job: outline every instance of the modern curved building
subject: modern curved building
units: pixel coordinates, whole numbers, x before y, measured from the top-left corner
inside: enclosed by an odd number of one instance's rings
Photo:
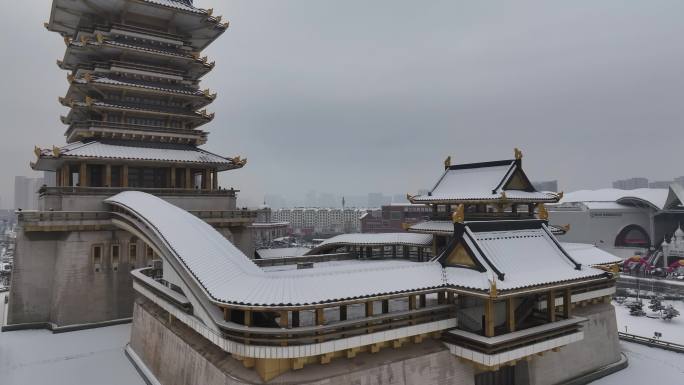
[[[559,226],[569,226],[569,231],[558,238],[563,241],[595,244],[597,247],[626,259],[637,254],[645,256],[650,252],[659,249],[664,240],[669,241],[681,223],[684,223],[684,188],[678,184],[673,184],[667,189],[647,189],[625,190],[614,189],[592,190],[584,190],[566,194],[558,204],[550,206],[550,223]]]

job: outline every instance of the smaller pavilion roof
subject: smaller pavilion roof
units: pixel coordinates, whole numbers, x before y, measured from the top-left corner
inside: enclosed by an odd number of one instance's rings
[[[442,221],[437,220],[433,221],[428,221],[417,223],[412,225],[408,228],[408,232],[428,234],[449,235],[454,235],[454,224],[450,221]],[[566,233],[567,229],[560,226],[548,225],[549,230],[555,235],[562,235]]]
[[[571,203],[581,203],[589,206],[598,202],[618,204],[611,208],[620,210],[625,206],[646,205],[658,210],[676,209],[680,208],[684,199],[684,189],[679,185],[674,183],[668,188],[659,189],[651,188],[645,188],[630,190],[612,189],[586,190],[580,190],[566,194],[560,202],[560,204]]]
[[[86,142],[76,142],[60,148],[46,149],[37,149],[38,161],[33,168],[39,170],[56,170],[63,161],[71,159],[104,159],[169,162],[200,164],[208,164],[216,166],[220,171],[244,167],[244,160],[223,157],[190,145],[159,143],[140,144],[135,142],[117,141],[88,141]]]
[[[426,234],[400,233],[355,233],[351,234],[343,234],[328,239],[322,242],[308,253],[310,256],[324,250],[344,246],[383,246],[400,245],[426,247],[432,244],[433,236]]]
[[[559,194],[548,192],[539,192],[533,186],[522,169],[521,157],[520,159],[478,163],[452,165],[446,164],[444,172],[430,192],[426,195],[410,196],[410,201],[414,203],[435,204],[446,204],[472,202],[500,201],[504,200],[526,202],[558,202]]]

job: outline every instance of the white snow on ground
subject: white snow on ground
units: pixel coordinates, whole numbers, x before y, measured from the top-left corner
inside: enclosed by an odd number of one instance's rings
[[[682,315],[670,321],[665,321],[661,319],[654,319],[646,317],[637,317],[629,315],[629,309],[614,302],[613,305],[615,306],[618,326],[619,331],[646,337],[653,337],[655,332],[662,333],[662,340],[680,344],[684,344],[684,302],[680,301],[663,301],[664,305],[672,304]],[[649,300],[644,298],[644,311],[650,316],[657,316],[657,314],[651,312],[648,308]],[[684,355],[680,358],[684,361]]]
[[[73,385],[77,384],[98,385],[146,385],[124,354],[124,348],[130,337],[130,325],[119,325],[110,327],[58,334],[43,330],[14,331],[0,333],[0,384],[7,385],[45,384],[58,385]]]
[[[625,342],[621,342],[622,349],[628,358],[630,364],[627,368],[591,383],[594,385],[618,385],[651,384],[655,382],[665,385],[683,384],[684,375],[684,354],[677,353],[660,349],[632,343]]]

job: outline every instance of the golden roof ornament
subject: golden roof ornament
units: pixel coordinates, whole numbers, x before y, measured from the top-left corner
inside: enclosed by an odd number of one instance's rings
[[[103,44],[105,42],[105,38],[102,34],[98,32],[96,35],[97,42],[100,44]]]
[[[444,164],[445,169],[448,169],[451,165],[451,156],[449,156],[445,159]]]
[[[74,79],[75,81],[75,76],[71,73],[67,75],[67,79],[69,83],[73,83]]]
[[[501,200],[506,201],[508,199],[505,191],[501,191]]]
[[[564,192],[562,191],[557,194],[558,198],[559,201],[563,199],[564,195]]]
[[[464,204],[459,204],[456,208],[452,215],[452,221],[454,224],[457,223],[463,223],[465,220],[465,208]]]
[[[52,150],[53,156],[57,158],[58,157],[61,155],[61,149],[58,147],[53,145]]]
[[[93,97],[87,96],[85,98],[85,104],[89,107],[93,105],[94,101]]]
[[[549,214],[544,204],[543,203],[539,203],[537,206],[538,210],[538,218],[545,221],[548,221],[549,217]]]
[[[566,233],[570,231],[571,227],[571,225],[570,224],[566,224],[559,227]]]
[[[519,148],[515,148],[514,151],[515,159],[518,160],[522,160],[523,156],[523,154],[521,150]]]
[[[89,40],[90,40],[88,36],[82,35],[80,39],[80,42],[85,45],[86,44],[87,44]]]
[[[494,277],[493,276],[491,280],[489,280],[490,284],[490,298],[496,298],[498,295],[498,291],[496,283],[496,278]]]
[[[90,82],[94,79],[93,78],[92,74],[88,72],[84,74],[83,78],[86,82]]]
[[[208,16],[212,16],[214,11],[213,8],[210,8],[206,10],[206,12]]]
[[[415,196],[416,195],[412,195],[408,193],[406,195],[406,199],[410,202],[412,203]]]
[[[42,154],[42,149],[40,147],[36,146],[34,146],[34,153],[38,159]]]
[[[63,39],[65,44],[68,45],[72,42],[72,38],[68,36],[65,36]]]

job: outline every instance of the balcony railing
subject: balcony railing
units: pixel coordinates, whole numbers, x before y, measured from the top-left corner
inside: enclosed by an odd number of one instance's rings
[[[153,195],[164,196],[176,196],[181,195],[198,196],[220,196],[224,197],[235,198],[239,190],[230,189],[216,190],[191,189],[177,188],[152,188],[130,187],[78,187],[70,186],[68,187],[42,187],[39,191],[40,197],[59,195],[115,195],[124,191],[139,191],[148,193]]]
[[[20,222],[29,223],[56,221],[84,221],[107,220],[111,219],[111,212],[95,211],[82,211],[78,212],[66,211],[22,211],[17,213]]]

